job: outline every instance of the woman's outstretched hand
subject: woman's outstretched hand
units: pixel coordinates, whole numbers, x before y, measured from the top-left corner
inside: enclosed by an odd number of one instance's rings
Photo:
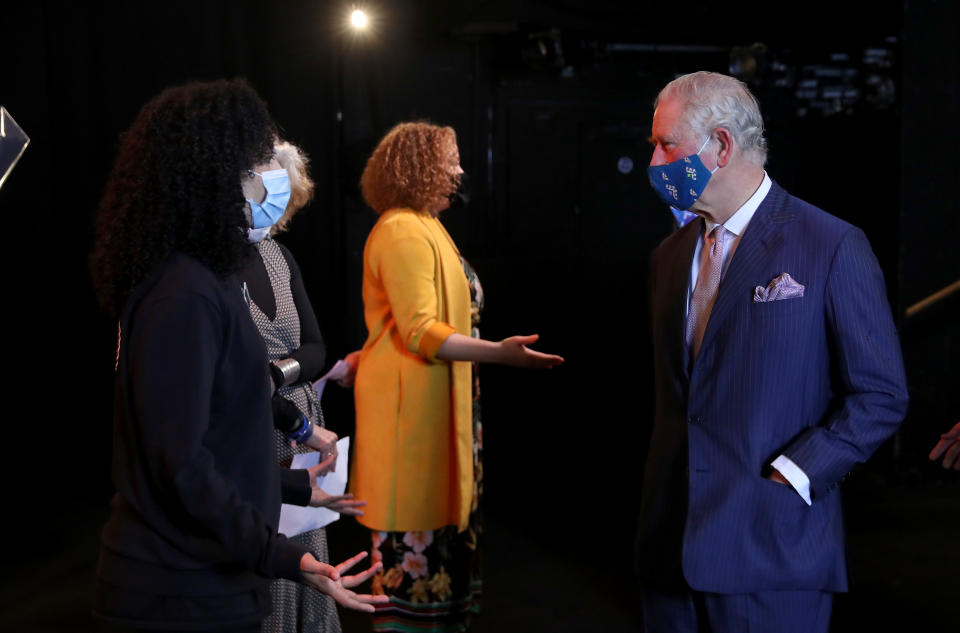
[[[565,360],[560,356],[534,351],[528,347],[538,340],[539,335],[513,336],[498,342],[469,337],[458,333],[452,333],[444,341],[437,352],[436,358],[447,361],[464,361],[494,363],[526,368],[549,368],[562,364]]]
[[[357,594],[349,589],[358,585],[367,580],[382,568],[382,563],[378,562],[359,574],[348,576],[342,576],[345,572],[367,556],[367,552],[361,552],[335,567],[319,561],[311,554],[306,554],[302,557],[300,565],[303,581],[323,593],[330,596],[339,604],[345,607],[370,613],[375,611],[374,605],[388,602],[390,597],[383,595]]]
[[[343,574],[369,555],[365,551],[357,554],[336,566],[336,570],[340,575],[340,579],[344,587],[351,588],[360,585],[382,569],[382,563],[378,562],[372,565],[366,570],[358,574],[345,576]],[[389,597],[384,601],[384,596],[377,596],[375,602],[386,602]]]
[[[501,348],[503,356],[500,362],[504,364],[518,367],[538,369],[550,368],[561,364],[565,361],[561,356],[543,353],[531,349],[527,346],[534,344],[540,336],[534,333],[533,335],[513,336],[502,340],[498,344]]]
[[[330,495],[317,485],[316,486],[315,479],[312,483],[311,498],[309,505],[312,507],[323,507],[343,515],[360,516],[364,514],[361,508],[366,505],[366,501],[354,499],[353,494],[349,493],[341,495]]]

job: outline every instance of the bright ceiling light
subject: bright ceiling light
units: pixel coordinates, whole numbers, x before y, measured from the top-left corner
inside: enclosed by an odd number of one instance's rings
[[[355,9],[351,15],[351,23],[354,28],[359,30],[364,29],[367,25],[368,20],[365,12],[359,9]]]

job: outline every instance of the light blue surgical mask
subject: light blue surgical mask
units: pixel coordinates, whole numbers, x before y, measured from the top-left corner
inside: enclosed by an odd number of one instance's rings
[[[696,154],[684,157],[664,165],[648,167],[648,177],[651,185],[657,194],[669,205],[682,211],[688,210],[699,198],[716,169],[708,170],[703,163],[699,155],[710,141],[712,137],[708,136]]]
[[[271,227],[256,228],[250,228],[247,230],[248,240],[251,243],[257,243],[270,236]]]
[[[285,169],[278,169],[266,171],[262,173],[252,172],[249,173],[261,176],[266,192],[266,196],[262,203],[259,203],[247,198],[251,211],[253,229],[269,228],[278,221],[283,214],[291,197],[291,193],[289,175]]]

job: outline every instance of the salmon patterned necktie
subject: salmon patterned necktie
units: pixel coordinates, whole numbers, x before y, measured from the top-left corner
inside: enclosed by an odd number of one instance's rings
[[[722,225],[717,225],[704,240],[703,249],[706,253],[706,257],[702,257],[702,261],[695,288],[691,298],[687,322],[686,339],[690,345],[693,359],[698,355],[708,320],[716,298],[720,281],[724,247],[726,239],[729,234]]]

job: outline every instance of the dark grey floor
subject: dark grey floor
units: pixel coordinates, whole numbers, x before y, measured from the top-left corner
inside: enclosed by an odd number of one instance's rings
[[[960,575],[960,478],[951,476],[895,483],[868,473],[851,479],[847,491],[851,594],[837,597],[832,630],[836,633],[859,631],[896,631],[915,632],[956,630]],[[487,517],[483,613],[473,630],[478,633],[603,631],[612,633],[640,631],[635,588],[630,571],[630,526],[610,525],[602,512],[593,512],[587,503],[570,509],[582,517],[579,521],[547,521],[493,507]],[[0,581],[0,631],[105,631],[89,614],[91,578],[94,570],[97,537],[106,507],[81,498],[64,501],[54,527],[32,529],[33,539],[7,539],[10,548],[4,557],[4,572]],[[365,533],[352,521],[343,520],[329,529],[334,558],[365,546]],[[345,633],[370,631],[366,616],[345,613],[342,617]]]

